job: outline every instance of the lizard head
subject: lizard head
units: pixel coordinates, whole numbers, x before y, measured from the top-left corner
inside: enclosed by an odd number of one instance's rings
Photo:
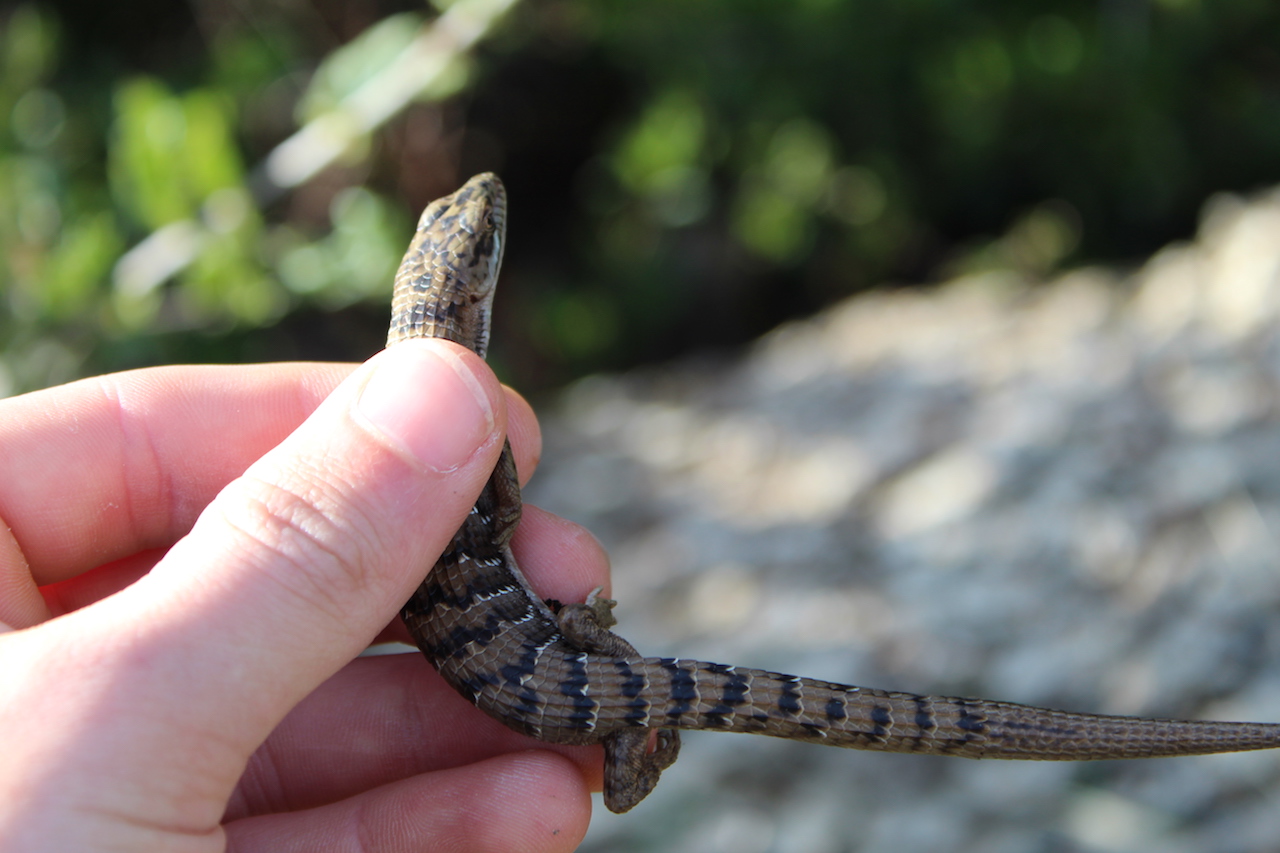
[[[484,357],[488,346],[491,308],[504,248],[507,205],[505,187],[494,173],[482,173],[471,178],[460,189],[429,204],[420,218],[416,232],[395,279],[392,328],[388,344],[410,337],[443,337],[464,345]]]

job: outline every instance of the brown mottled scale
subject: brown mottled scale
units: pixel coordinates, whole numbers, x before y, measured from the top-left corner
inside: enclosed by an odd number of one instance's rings
[[[548,742],[605,745],[605,804],[615,812],[627,811],[645,797],[679,750],[678,728],[755,733],[852,748],[984,758],[1068,760],[1156,757],[1280,747],[1280,724],[1161,720],[1064,712],[993,701],[895,693],[699,661],[643,657],[611,631],[610,601],[551,607],[529,587],[508,546],[521,512],[521,500],[509,445],[469,517],[401,614],[413,637],[447,681],[479,708],[514,729]],[[506,193],[498,177],[486,172],[426,208],[396,279],[389,344],[415,336],[445,337],[486,355],[489,316],[505,239]]]

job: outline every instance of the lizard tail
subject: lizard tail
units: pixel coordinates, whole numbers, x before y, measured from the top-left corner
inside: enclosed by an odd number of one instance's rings
[[[600,675],[617,683],[598,697],[597,724],[599,730],[633,726],[714,730],[762,734],[857,749],[951,755],[963,757],[1038,760],[1114,759],[1203,754],[1280,747],[1280,724],[1235,722],[1167,720],[1067,712],[989,700],[927,696],[844,685],[759,670],[677,659],[649,658],[641,660],[598,660]]]

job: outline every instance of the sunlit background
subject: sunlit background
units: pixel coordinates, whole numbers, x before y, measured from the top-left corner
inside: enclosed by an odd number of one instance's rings
[[[365,357],[379,346],[391,274],[420,207],[479,169],[497,169],[509,183],[514,211],[494,355],[501,373],[531,393],[579,375],[742,341],[864,287],[933,281],[962,270],[1006,267],[1033,278],[1084,260],[1131,260],[1171,239],[1191,235],[1199,206],[1215,190],[1255,188],[1280,174],[1280,9],[1254,0],[1101,0],[1047,3],[688,0],[463,0],[450,4],[338,1],[146,3],[25,3],[3,12],[0,149],[0,388],[15,392],[125,366],[193,360]]]

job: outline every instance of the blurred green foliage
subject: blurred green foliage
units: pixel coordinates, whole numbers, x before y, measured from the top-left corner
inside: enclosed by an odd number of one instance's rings
[[[514,209],[494,354],[511,379],[534,390],[584,372],[747,339],[786,318],[883,282],[924,282],[959,272],[1003,267],[1035,280],[1066,264],[1137,257],[1167,240],[1190,235],[1199,205],[1215,190],[1250,190],[1280,177],[1280,9],[1257,0],[1059,0],[1055,2],[816,0],[524,0],[471,56],[461,57],[385,124],[344,136],[336,160],[296,188],[273,185],[282,143],[300,128],[339,127],[353,98],[415,48],[435,12],[397,1],[223,6],[200,0],[185,6],[149,3],[112,10],[31,2],[0,14],[0,248],[0,389],[24,390],[90,372],[179,359],[361,358],[378,345],[393,271],[420,207],[476,170],[497,168],[508,181]]]

